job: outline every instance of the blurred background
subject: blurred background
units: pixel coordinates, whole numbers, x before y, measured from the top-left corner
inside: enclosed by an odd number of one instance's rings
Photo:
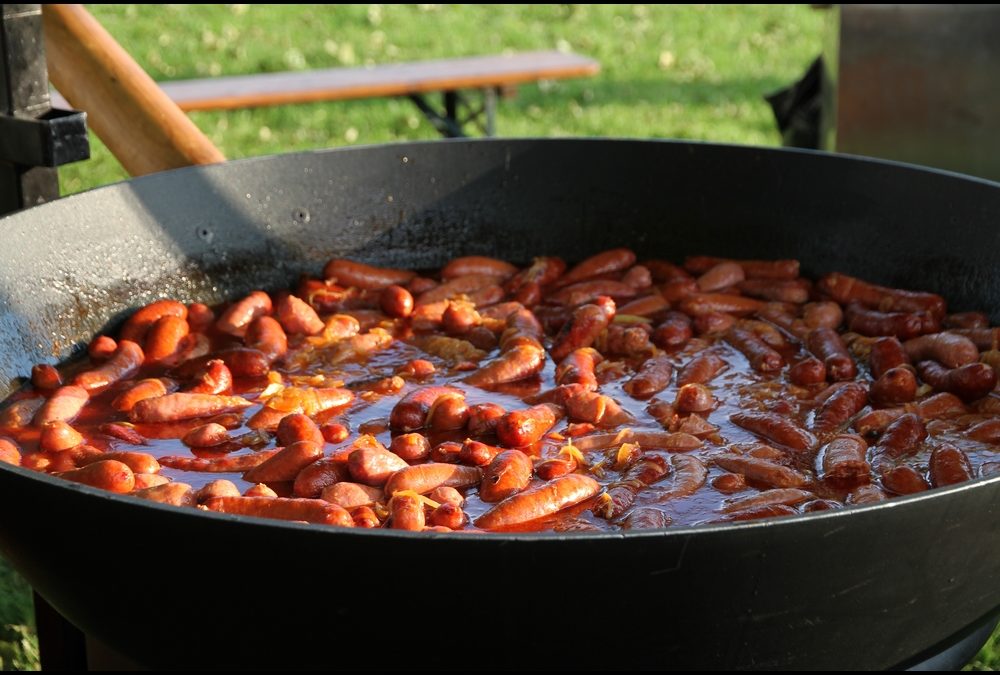
[[[670,138],[769,146],[783,144],[773,110],[765,98],[799,80],[824,49],[826,12],[821,6],[799,5],[722,6],[707,5],[416,5],[87,5],[88,9],[155,81],[396,63],[441,58],[549,50],[576,53],[596,60],[602,69],[596,76],[524,84],[513,97],[499,100],[495,130],[502,137],[593,137]],[[212,112],[192,112],[189,117],[230,159],[343,146],[441,138],[406,98],[374,98]],[[0,559],[0,663],[5,670],[39,668],[30,590]],[[91,131],[92,158],[60,168],[61,194],[70,194],[126,179],[129,174]],[[969,668],[991,670],[1000,665],[996,634]]]

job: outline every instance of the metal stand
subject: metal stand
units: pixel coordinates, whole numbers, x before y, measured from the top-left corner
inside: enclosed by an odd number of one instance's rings
[[[51,109],[46,63],[42,37],[41,4],[4,4],[0,13],[0,214],[5,214],[58,198],[59,186],[56,166],[90,157],[84,112]]]
[[[443,112],[435,109],[422,94],[410,94],[408,97],[443,136],[450,138],[460,138],[468,136],[462,128],[469,124],[473,124],[486,136],[496,136],[496,107],[498,99],[498,90],[492,86],[482,90],[482,105],[475,106],[457,91],[447,91],[443,93]],[[460,119],[460,110],[465,113]]]

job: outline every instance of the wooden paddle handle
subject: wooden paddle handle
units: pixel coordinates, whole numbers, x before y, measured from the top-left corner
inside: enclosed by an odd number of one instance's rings
[[[132,176],[192,165],[223,162],[226,158],[85,8],[78,4],[45,4],[42,13],[49,78],[73,107],[87,112],[89,125]]]

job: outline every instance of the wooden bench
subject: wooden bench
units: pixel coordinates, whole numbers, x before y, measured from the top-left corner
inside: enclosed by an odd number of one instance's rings
[[[601,68],[596,61],[576,54],[556,51],[544,51],[503,55],[445,59],[385,65],[218,77],[160,82],[159,87],[185,111],[226,110],[325,101],[400,96],[407,96],[443,135],[450,137],[465,137],[464,126],[475,122],[487,136],[495,135],[495,113],[498,94],[510,92],[518,85],[532,82],[588,76],[598,73]],[[462,90],[482,90],[482,104],[476,108],[461,94]],[[434,92],[443,93],[443,108],[437,111],[424,96]],[[60,107],[60,99],[54,95],[53,105]]]

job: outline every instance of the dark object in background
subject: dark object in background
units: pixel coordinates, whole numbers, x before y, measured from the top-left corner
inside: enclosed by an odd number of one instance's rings
[[[822,111],[821,87],[823,67],[822,55],[815,59],[806,72],[799,80],[790,86],[765,96],[773,111],[781,134],[784,146],[814,149],[820,149],[820,122]]]

